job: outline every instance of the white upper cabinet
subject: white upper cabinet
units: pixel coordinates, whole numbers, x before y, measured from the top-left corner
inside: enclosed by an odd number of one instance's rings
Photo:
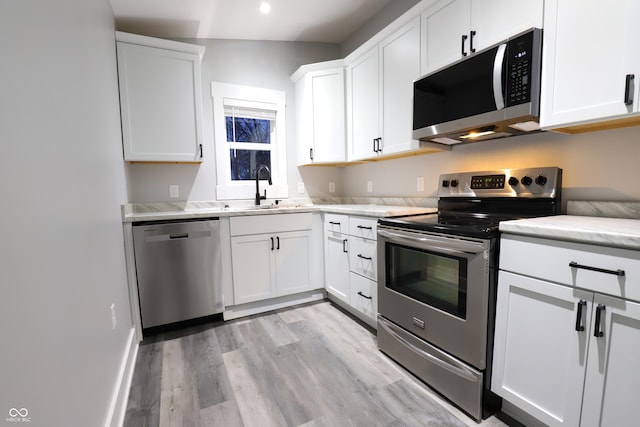
[[[545,7],[544,53],[542,73],[541,126],[547,129],[587,124],[604,120],[619,119],[638,111],[638,91],[640,75],[640,56],[637,52],[637,41],[640,37],[640,3],[636,0],[618,0],[610,2],[591,0],[546,0]]]
[[[423,47],[422,74],[427,74],[523,31],[533,27],[542,28],[543,18],[543,0],[442,0],[427,9],[422,13],[423,30]]]
[[[420,76],[420,17],[415,18],[385,38],[380,43],[363,54],[347,59],[347,98],[348,160],[359,160],[413,150],[419,148],[419,143],[412,138],[413,81]]]
[[[201,60],[204,53],[204,47],[124,33],[116,32],[124,159],[128,161],[171,162],[201,162],[203,154],[201,71]]]
[[[346,162],[345,127],[345,90],[343,61],[338,60],[301,67],[291,78],[295,83],[296,105],[296,130],[298,154],[298,165]],[[313,69],[306,72],[305,67]]]

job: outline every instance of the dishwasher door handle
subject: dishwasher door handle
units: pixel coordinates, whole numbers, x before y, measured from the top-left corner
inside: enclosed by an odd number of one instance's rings
[[[179,233],[175,234],[170,234],[169,237],[171,240],[178,239],[188,239],[189,237],[189,233]]]

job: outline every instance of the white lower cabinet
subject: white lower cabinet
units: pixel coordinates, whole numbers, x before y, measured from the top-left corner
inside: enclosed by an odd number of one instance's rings
[[[325,241],[325,265],[326,289],[332,299],[336,300],[347,309],[375,328],[377,313],[377,252],[376,231],[377,219],[337,214],[326,213],[324,221]]]
[[[637,415],[635,404],[640,401],[640,331],[640,303],[596,292],[589,288],[593,274],[600,274],[605,282],[615,275],[618,283],[613,293],[629,284],[636,285],[640,282],[631,282],[639,272],[635,269],[627,270],[625,276],[617,275],[616,261],[605,257],[606,248],[550,241],[548,254],[555,259],[548,264],[544,252],[545,239],[512,238],[503,234],[498,290],[492,385],[492,390],[510,403],[548,426],[612,426],[633,425]],[[517,263],[536,258],[537,265],[562,265],[573,274],[572,283],[559,283],[523,275],[513,269]],[[590,255],[594,257],[590,266],[605,268],[606,272],[589,270],[569,266],[570,261],[579,262]],[[633,266],[638,257],[634,251],[620,251],[619,265]],[[566,273],[554,267],[546,267],[541,275],[563,277]],[[597,263],[597,254],[602,254],[602,264]]]
[[[234,303],[238,305],[307,291],[315,288],[311,278],[312,261],[311,257],[313,252],[312,243],[311,214],[279,215],[237,217],[231,218],[231,250]],[[291,228],[298,231],[283,231]],[[266,232],[256,233],[257,229]]]

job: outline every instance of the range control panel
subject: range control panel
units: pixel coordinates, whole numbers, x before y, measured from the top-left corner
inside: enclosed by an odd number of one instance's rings
[[[561,189],[561,184],[562,169],[555,167],[541,167],[543,168],[510,169],[491,171],[457,173],[441,175],[438,196],[445,197],[557,197]]]

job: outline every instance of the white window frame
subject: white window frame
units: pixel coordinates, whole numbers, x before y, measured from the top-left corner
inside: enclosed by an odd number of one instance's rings
[[[211,82],[211,94],[213,101],[213,111],[214,133],[216,151],[217,179],[217,200],[234,200],[255,199],[255,180],[249,181],[231,181],[230,147],[227,141],[225,115],[225,105],[243,106],[249,108],[258,108],[276,111],[275,129],[276,139],[271,141],[271,170],[272,185],[268,185],[265,172],[261,173],[260,186],[261,194],[266,189],[268,198],[288,198],[288,190],[286,155],[286,134],[285,117],[286,93],[282,91],[217,82]]]

